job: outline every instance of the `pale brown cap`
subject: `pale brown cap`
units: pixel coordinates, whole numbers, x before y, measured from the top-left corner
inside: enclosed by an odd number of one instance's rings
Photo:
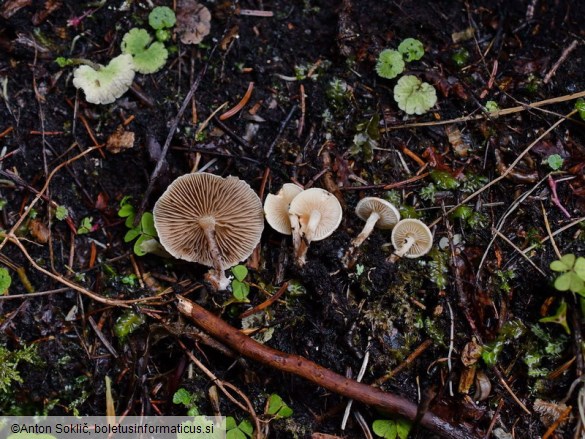
[[[312,188],[303,191],[296,196],[292,201],[289,208],[289,213],[298,216],[301,229],[309,242],[321,240],[331,235],[338,227],[342,218],[342,208],[337,198],[332,194],[324,189],[316,188]],[[314,230],[310,230],[310,221],[311,217],[315,218]]]
[[[365,197],[359,201],[356,207],[355,212],[360,219],[367,221],[372,212],[378,213],[379,218],[375,224],[375,227],[382,229],[388,229],[393,228],[400,219],[400,214],[396,207],[388,201],[375,197]]]
[[[403,256],[410,258],[417,258],[429,252],[432,247],[433,236],[429,228],[424,223],[417,219],[408,218],[398,222],[393,229],[391,237],[392,243],[396,250],[396,254],[402,253],[400,251],[408,241],[412,240],[414,241],[404,253]]]
[[[215,240],[221,256],[222,269],[227,269],[248,258],[259,242],[264,225],[262,204],[259,198],[246,182],[232,176],[224,178],[208,173],[194,173],[181,176],[172,183],[156,203],[153,212],[155,225],[161,244],[173,257],[214,267],[214,262],[208,241],[201,227],[201,223],[214,224]]]
[[[278,232],[287,235],[291,235],[292,231],[289,216],[289,206],[291,202],[303,189],[296,185],[291,183],[286,183],[276,195],[272,194],[267,195],[264,205],[264,211],[266,219],[270,226]]]

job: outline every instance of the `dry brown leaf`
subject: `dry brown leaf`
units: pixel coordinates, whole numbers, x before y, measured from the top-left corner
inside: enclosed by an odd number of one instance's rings
[[[119,125],[116,129],[108,138],[106,144],[106,148],[110,153],[114,154],[118,154],[123,150],[132,148],[134,144],[135,136],[134,132],[124,130],[123,126]]]
[[[44,223],[37,219],[30,220],[28,227],[29,231],[34,240],[41,244],[45,244],[48,242],[50,233],[48,227]]]
[[[176,29],[182,43],[187,44],[197,44],[201,42],[205,36],[209,35],[211,22],[211,13],[206,7],[193,0],[179,0],[177,4],[177,18]]]

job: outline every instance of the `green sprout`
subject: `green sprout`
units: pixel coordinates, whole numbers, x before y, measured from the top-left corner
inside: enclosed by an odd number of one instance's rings
[[[66,219],[69,215],[68,209],[64,206],[61,205],[57,206],[55,213],[55,217],[60,221],[62,221]]]
[[[81,222],[81,224],[78,229],[76,233],[80,235],[83,234],[87,234],[91,232],[93,228],[93,218],[91,217],[84,217]]]
[[[470,56],[470,54],[468,50],[464,48],[462,48],[453,53],[453,54],[451,58],[455,64],[456,66],[460,68],[464,66],[468,63]]]
[[[558,307],[556,311],[553,315],[546,317],[540,319],[539,322],[544,323],[555,323],[560,325],[564,328],[566,333],[570,336],[570,329],[567,322],[567,304],[563,299]]]
[[[564,163],[564,159],[558,154],[553,154],[549,156],[548,156],[546,160],[546,162],[550,168],[554,171],[561,169]]]
[[[124,35],[121,46],[121,49],[124,54],[131,55],[134,68],[137,72],[144,74],[151,74],[161,69],[167,61],[168,53],[163,43],[159,42],[152,42],[152,38],[148,32],[143,29],[134,28]]]
[[[413,38],[407,38],[402,41],[398,47],[398,51],[403,55],[405,61],[408,62],[419,60],[423,57],[424,53],[424,47],[421,41]]]
[[[430,173],[430,177],[440,190],[453,190],[459,187],[459,181],[454,177],[449,172],[436,169],[433,169]]]
[[[373,152],[379,145],[380,136],[379,123],[379,115],[376,113],[367,121],[359,123],[356,127],[357,132],[354,136],[353,140],[353,144],[349,151],[351,155],[356,155],[361,152],[363,155],[363,160],[367,163],[372,162],[373,158]]]
[[[133,225],[136,217],[136,212],[134,207],[129,201],[131,197],[127,196],[120,201],[120,208],[117,215],[125,219],[126,217],[125,224],[128,230],[124,237],[124,242],[130,242],[136,239],[133,249],[134,253],[138,256],[143,256],[148,252],[143,248],[143,244],[157,237],[157,232],[154,226],[154,221],[152,213],[146,211],[141,218],[140,223],[136,226]]]
[[[250,285],[244,281],[248,273],[248,269],[243,265],[237,265],[233,267],[232,266],[231,270],[234,276],[234,278],[231,283],[232,293],[235,299],[240,302],[244,302],[248,301],[247,297],[250,291]]]
[[[253,437],[254,430],[251,422],[246,419],[241,422],[237,424],[234,418],[229,415],[226,419],[226,431],[227,429],[226,439],[245,439]]]
[[[12,279],[9,272],[6,268],[2,267],[0,267],[0,295],[5,295],[7,294],[12,282]]]
[[[562,256],[560,260],[553,261],[550,265],[551,270],[562,274],[555,279],[554,286],[558,291],[570,291],[585,297],[585,258],[581,257],[577,257],[573,254],[567,254]]]
[[[486,102],[485,106],[485,110],[490,113],[499,111],[500,109],[500,108],[497,102],[490,100]]]
[[[148,19],[150,26],[155,30],[159,30],[173,27],[176,22],[176,16],[173,10],[166,6],[158,6],[153,9],[150,13]]]
[[[282,399],[278,394],[270,394],[268,401],[268,405],[265,413],[272,416],[276,419],[281,419],[290,417],[293,413],[293,411]]]
[[[420,115],[425,113],[431,109],[437,102],[437,97],[435,88],[431,85],[425,82],[412,75],[405,75],[399,79],[394,89],[394,98],[400,109],[410,115],[415,114]]]
[[[137,330],[146,320],[143,314],[136,312],[132,310],[126,310],[122,315],[118,317],[115,323],[113,330],[116,337],[122,341],[126,339],[128,335]]]
[[[376,66],[376,70],[377,74],[383,78],[390,79],[394,78],[403,72],[405,67],[405,63],[403,57],[401,53],[395,50],[389,49],[385,49],[379,54]]]
[[[197,406],[198,397],[194,394],[190,392],[183,388],[179,388],[173,395],[173,403],[177,405],[183,405],[187,410],[187,416],[199,416],[200,414],[199,410]]]
[[[395,420],[387,419],[383,419],[375,420],[372,425],[372,429],[376,435],[385,439],[407,439],[412,426],[411,422],[403,418],[399,418]]]
[[[97,65],[82,65],[74,70],[73,84],[76,88],[80,88],[84,91],[87,102],[95,104],[108,104],[113,102],[127,91],[130,87],[133,81],[135,73],[133,61],[131,56],[127,54],[122,54],[110,61],[107,66]]]

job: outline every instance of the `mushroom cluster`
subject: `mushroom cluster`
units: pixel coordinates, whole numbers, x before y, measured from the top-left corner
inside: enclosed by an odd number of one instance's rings
[[[359,201],[354,211],[358,217],[366,222],[362,230],[357,237],[352,240],[350,246],[344,255],[343,262],[345,266],[349,268],[354,265],[356,256],[356,251],[370,235],[374,228],[385,229],[391,229],[397,224],[400,219],[400,214],[397,208],[389,202],[383,199],[375,197],[365,197]]]
[[[264,225],[264,220],[261,201],[247,183],[233,176],[224,178],[208,173],[185,174],[173,181],[156,203],[153,211],[155,227],[162,245],[173,257],[213,267],[207,277],[215,289],[226,289],[229,283],[224,271],[249,257],[260,240]]]
[[[281,190],[275,195],[269,194],[266,199],[264,209],[267,221],[276,231],[288,235],[292,234],[295,253],[295,259],[298,265],[303,266],[306,261],[306,253],[311,242],[325,239],[337,229],[342,219],[342,210],[341,205],[335,196],[324,189],[314,188],[303,190],[294,184],[285,184]]]

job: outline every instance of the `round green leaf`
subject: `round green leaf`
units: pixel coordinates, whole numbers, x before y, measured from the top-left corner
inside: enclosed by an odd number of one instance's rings
[[[578,257],[575,262],[573,269],[578,276],[582,279],[585,280],[585,258],[581,257]]]
[[[141,220],[141,224],[142,232],[152,237],[158,237],[157,232],[155,227],[154,224],[153,214],[150,212],[145,212],[142,217]]]
[[[423,114],[432,108],[437,103],[437,97],[435,88],[430,84],[421,81],[416,77],[412,75],[403,75],[398,81],[394,89],[394,98],[400,109],[404,111],[408,114],[415,114],[419,115]]]
[[[573,292],[577,293],[585,288],[585,284],[583,280],[575,273],[571,271],[570,276],[571,281],[570,286],[570,290]]]
[[[551,262],[550,267],[551,270],[557,272],[563,272],[567,271],[572,267],[567,267],[563,262],[559,260],[554,260],[556,261]]]
[[[405,63],[402,56],[398,51],[389,49],[385,49],[379,54],[376,66],[376,71],[378,75],[389,80],[394,78],[404,71]]]
[[[409,62],[421,59],[424,54],[424,47],[421,41],[413,38],[407,38],[402,41],[398,47],[398,51],[403,55],[405,60]]]
[[[133,55],[133,56],[144,52],[153,39],[145,29],[133,28],[124,35],[121,45],[121,49],[123,53]]]
[[[554,283],[554,287],[559,291],[567,291],[570,289],[571,285],[571,280],[573,273],[564,273],[556,279]]]
[[[138,237],[141,233],[140,229],[138,228],[134,228],[129,230],[128,231],[124,237],[124,242],[130,242]]]
[[[568,267],[568,269],[569,269],[573,267],[575,263],[576,257],[574,254],[565,254],[567,255],[563,255],[560,260],[564,265]]]
[[[237,280],[241,282],[245,279],[248,273],[248,270],[246,266],[242,265],[237,265],[233,267],[232,266],[231,270]]]
[[[176,16],[173,10],[166,6],[158,6],[151,11],[149,15],[149,24],[153,29],[158,30],[171,27],[175,25],[176,21]]]
[[[395,439],[397,435],[397,430],[396,423],[392,420],[375,420],[373,423],[372,428],[375,434],[385,439]]]

